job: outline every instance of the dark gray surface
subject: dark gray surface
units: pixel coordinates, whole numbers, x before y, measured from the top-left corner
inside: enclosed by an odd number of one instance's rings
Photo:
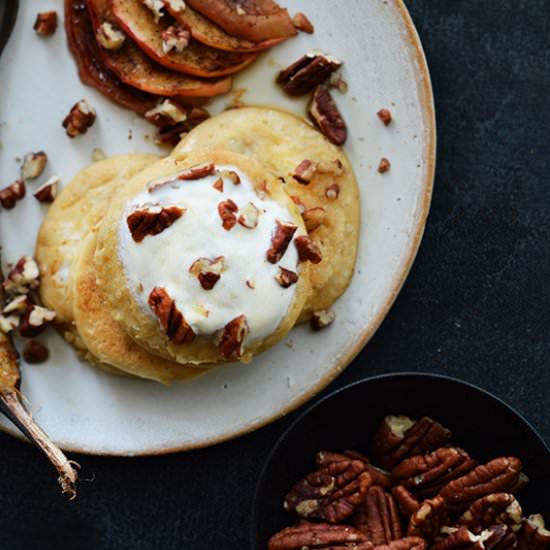
[[[550,110],[547,103],[550,86],[550,55],[548,47],[550,4],[545,0],[409,0],[409,6],[422,38],[430,64],[438,112],[439,156],[435,193],[426,235],[412,273],[394,308],[370,345],[329,390],[370,374],[401,370],[425,370],[459,376],[489,389],[521,411],[550,442],[549,394],[550,322],[550,222],[547,215],[550,210]],[[84,475],[96,474],[94,484],[81,484],[78,500],[70,504],[59,494],[51,471],[33,448],[0,433],[0,549],[126,549],[245,550],[248,546],[248,519],[254,484],[267,453],[291,419],[286,419],[257,433],[212,449],[162,458],[125,460],[76,457],[84,466]],[[467,403],[449,403],[454,407],[467,407]],[[379,105],[365,105],[366,109],[379,109]]]

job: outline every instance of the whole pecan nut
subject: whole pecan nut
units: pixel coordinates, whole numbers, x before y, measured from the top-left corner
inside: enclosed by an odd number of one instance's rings
[[[387,544],[403,537],[403,531],[396,502],[390,493],[386,493],[380,486],[371,486],[368,491],[364,503],[359,506],[353,517],[353,523],[355,527],[366,535],[368,539],[377,546]]]
[[[444,500],[437,495],[434,499],[425,500],[420,506],[418,510],[413,514],[409,522],[407,533],[410,536],[416,536],[421,537],[428,541],[433,541],[439,535],[441,528],[449,524],[449,514],[447,506]]]
[[[513,495],[509,493],[493,493],[475,501],[463,515],[458,520],[457,524],[467,526],[473,533],[478,533],[492,526],[504,524],[509,526],[516,531],[521,527],[523,514],[522,509],[519,503]]]
[[[330,77],[331,73],[339,69],[342,65],[341,61],[333,57],[320,53],[312,52],[305,55],[280,72],[277,78],[277,83],[281,85],[285,92],[291,95],[303,95],[309,92],[319,85],[326,81]]]
[[[177,308],[175,302],[169,295],[165,289],[160,287],[155,287],[150,293],[148,301],[150,307],[159,320],[161,325],[170,341],[177,345],[180,345],[192,342],[196,335],[192,328],[186,321],[183,315]]]
[[[521,529],[518,534],[518,550],[545,550],[550,548],[550,531],[545,528],[545,523],[541,514],[535,514],[530,516],[523,523]]]
[[[313,518],[332,523],[339,523],[353,515],[359,505],[364,502],[368,490],[372,483],[372,479],[361,460],[347,460],[349,461],[334,462],[324,465],[301,481],[294,485],[285,498],[284,506],[287,511],[292,512],[305,519]]]
[[[392,488],[392,494],[394,497],[403,516],[408,520],[420,507],[420,503],[413,494],[408,491],[405,487],[401,486],[397,486]]]
[[[412,456],[425,454],[445,445],[450,441],[452,435],[450,431],[437,422],[428,417],[424,417],[416,421],[404,416],[387,416],[376,433],[373,440],[373,451],[377,461],[382,468],[392,469],[403,460]]]
[[[294,224],[289,222],[282,222],[276,219],[276,225],[271,237],[271,245],[266,254],[266,258],[270,263],[275,264],[281,260],[285,253],[298,227]]]
[[[127,225],[134,241],[139,242],[143,241],[146,236],[151,236],[158,235],[171,226],[185,213],[186,209],[179,206],[171,206],[163,207],[159,205],[145,205],[145,206],[129,214],[127,218]]]
[[[308,111],[309,116],[327,138],[330,141],[336,145],[340,145],[344,144],[347,138],[347,127],[341,114],[328,89],[323,86],[318,86],[312,96]]]
[[[441,490],[440,494],[445,500],[450,508],[454,510],[461,510],[466,508],[476,500],[492,493],[501,492],[510,492],[518,485],[522,468],[522,464],[520,460],[514,457],[502,457],[493,460],[486,464],[478,466],[467,474],[450,482]]]
[[[477,462],[471,458],[466,452],[458,448],[441,448],[424,456],[420,455],[407,458],[392,470],[392,479],[395,484],[400,484],[420,499],[435,496],[449,481],[459,478],[477,466]]]

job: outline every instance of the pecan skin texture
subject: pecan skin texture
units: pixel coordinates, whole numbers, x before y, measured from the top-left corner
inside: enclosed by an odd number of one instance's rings
[[[18,180],[10,185],[0,190],[0,203],[4,209],[11,209],[15,207],[16,202],[24,198],[26,194],[26,186],[24,180]]]
[[[306,522],[302,524],[284,529],[271,537],[268,544],[268,550],[302,550],[303,548],[330,549],[345,549],[349,548],[359,550],[372,550],[375,546],[368,542],[366,536],[352,527],[341,525],[334,525],[323,523],[317,524]]]
[[[318,247],[313,240],[306,236],[298,236],[294,241],[296,247],[298,252],[299,260],[302,261],[309,261],[314,264],[319,264],[322,260],[322,256],[320,251]]]
[[[493,493],[474,502],[464,514],[459,519],[457,524],[466,526],[473,532],[477,534],[481,531],[490,527],[502,524],[520,528],[522,518],[522,510],[514,495],[507,493]]]
[[[368,490],[372,483],[372,478],[366,470],[363,462],[359,460],[349,460],[340,462],[334,462],[323,466],[295,485],[286,496],[284,506],[286,510],[306,519],[314,518],[331,523],[338,523],[344,521],[352,515],[360,504],[364,502]]]
[[[424,501],[416,512],[412,516],[408,525],[407,534],[410,536],[418,536],[430,541],[434,540],[440,532],[441,528],[449,524],[450,520],[448,510],[445,501],[438,496],[433,499]]]
[[[546,550],[550,548],[550,532],[545,527],[544,519],[538,514],[534,514],[524,521],[522,527],[518,534],[518,550]]]
[[[145,208],[132,212],[127,218],[127,224],[132,237],[135,242],[142,242],[146,236],[153,236],[161,233],[175,223],[185,212],[184,208],[176,206],[169,207]]]
[[[219,341],[218,348],[221,356],[227,359],[234,358],[239,359],[242,355],[244,342],[249,332],[249,328],[245,316],[241,315],[229,322],[224,328]]]
[[[328,79],[333,72],[341,67],[342,63],[321,54],[307,54],[280,72],[276,80],[287,94],[295,96],[303,95],[308,93]]]
[[[406,537],[399,540],[392,541],[388,544],[375,547],[375,550],[426,550],[426,543],[423,539],[416,537]]]
[[[507,525],[496,525],[491,527],[482,534],[488,535],[488,538],[483,542],[485,550],[511,550],[516,549],[518,545],[518,541],[516,533]]]
[[[450,508],[454,510],[461,510],[466,508],[476,500],[492,493],[509,491],[517,485],[523,465],[520,460],[514,457],[502,457],[493,460],[485,465],[480,465],[464,476],[450,482],[441,490],[440,494],[445,500]]]
[[[420,508],[420,503],[407,489],[402,486],[399,486],[392,488],[392,494],[396,501],[403,516],[408,519]]]
[[[452,480],[461,477],[478,465],[463,449],[453,448],[441,448],[424,456],[416,456],[403,460],[392,472],[392,479],[395,484],[400,484],[416,496],[422,499],[436,495],[442,487]]]
[[[341,114],[328,89],[323,86],[318,86],[313,95],[309,106],[308,113],[311,119],[317,126],[329,141],[336,145],[343,145],[347,138],[347,127]]]
[[[284,255],[298,227],[292,223],[287,223],[276,220],[276,226],[271,238],[271,245],[266,254],[266,258],[270,263],[275,264],[279,262]]]
[[[466,527],[462,527],[445,537],[438,540],[430,547],[430,550],[453,550],[457,549],[472,550],[485,550],[482,544],[477,542],[474,535]]]
[[[360,505],[354,516],[353,521],[354,526],[366,535],[368,539],[377,546],[387,544],[403,537],[403,531],[396,503],[391,494],[387,493],[379,486],[371,486],[368,491],[364,503]]]
[[[177,308],[174,300],[172,300],[164,288],[156,287],[150,293],[148,301],[149,305],[154,313],[158,318],[169,339],[176,345],[180,345],[192,342],[196,336],[192,328],[185,320],[182,314]]]
[[[391,417],[386,417],[375,435],[373,442],[373,450],[377,463],[384,468],[391,469],[408,457],[425,454],[445,445],[451,440],[451,432],[439,423],[426,416],[417,421],[401,435],[393,432],[391,425]]]
[[[238,218],[236,214],[238,211],[238,206],[230,199],[226,199],[228,200],[223,201],[218,204],[218,212],[221,219],[223,228],[228,231],[230,230],[237,224]]]

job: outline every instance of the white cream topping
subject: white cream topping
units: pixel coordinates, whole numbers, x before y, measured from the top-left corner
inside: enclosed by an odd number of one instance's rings
[[[259,197],[246,174],[234,166],[216,166],[216,174],[197,180],[178,180],[173,177],[160,180],[170,182],[155,188],[153,192],[144,191],[129,202],[119,226],[119,256],[123,264],[129,288],[144,311],[153,317],[148,301],[149,293],[157,286],[165,289],[197,335],[213,335],[234,318],[245,314],[250,329],[249,340],[264,338],[275,331],[287,313],[294,296],[296,284],[284,290],[275,279],[280,266],[297,273],[298,256],[295,246],[291,242],[281,261],[274,265],[266,261],[266,253],[271,245],[271,237],[277,221],[293,222],[289,210],[267,196]],[[146,205],[157,204],[165,207],[177,205],[186,209],[183,215],[158,235],[148,235],[140,242],[134,241],[127,225],[128,215]],[[230,198],[241,210],[251,202],[259,209],[258,225],[250,230],[238,223],[230,230],[224,229],[218,210],[218,204]],[[198,258],[213,259],[224,256],[223,272],[212,290],[203,289],[196,275],[189,274],[189,269]],[[227,171],[236,171],[242,181],[236,186],[228,176]],[[219,177],[224,177],[223,193],[212,186]],[[298,230],[295,235],[303,234]]]

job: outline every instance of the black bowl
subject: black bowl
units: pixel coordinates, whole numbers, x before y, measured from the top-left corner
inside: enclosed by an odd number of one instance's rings
[[[337,391],[317,403],[304,412],[282,436],[269,456],[259,479],[253,504],[251,531],[251,550],[266,550],[269,537],[281,529],[291,524],[293,520],[283,509],[283,499],[290,487],[312,470],[315,453],[320,450],[340,451],[352,448],[369,454],[369,440],[384,417],[389,414],[403,414],[416,418],[426,415],[439,421],[452,430],[454,443],[462,447],[481,462],[500,456],[513,455],[521,459],[531,482],[519,493],[519,500],[526,513],[540,513],[550,519],[550,500],[546,494],[550,484],[550,451],[533,427],[518,413],[496,397],[477,387],[455,379],[428,374],[405,373],[373,377],[353,384]]]

